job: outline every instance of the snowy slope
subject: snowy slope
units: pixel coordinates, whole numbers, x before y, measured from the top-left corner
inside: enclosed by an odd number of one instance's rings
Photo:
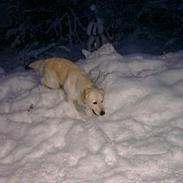
[[[105,45],[99,50],[91,54],[86,54],[86,60],[80,60],[79,64],[95,78],[106,91],[105,102],[106,115],[102,117],[79,117],[71,106],[65,101],[61,90],[51,90],[40,85],[39,76],[33,72],[24,71],[6,75],[2,71],[0,82],[0,183],[179,183],[183,182],[183,65],[179,62],[183,57],[183,53],[169,54],[159,57],[153,57],[145,55],[138,55],[122,56],[117,53],[111,45]]]

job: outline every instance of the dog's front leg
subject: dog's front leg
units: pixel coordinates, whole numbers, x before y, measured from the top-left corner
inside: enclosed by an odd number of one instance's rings
[[[77,111],[76,106],[76,101],[73,99],[68,91],[64,91],[64,98],[67,103],[68,101],[68,104],[72,107],[72,111],[73,110],[76,117],[76,118],[80,118],[79,112]]]
[[[85,112],[87,116],[92,116],[93,114],[92,110],[88,107],[86,106]]]
[[[81,118],[81,116],[76,107],[77,103],[76,105],[76,102],[71,99],[70,100],[67,96],[67,101],[68,103],[71,107],[75,117],[77,118]]]

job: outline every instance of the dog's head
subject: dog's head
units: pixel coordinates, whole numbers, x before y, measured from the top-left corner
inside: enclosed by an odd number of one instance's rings
[[[92,88],[88,88],[83,91],[82,95],[82,99],[84,103],[85,104],[92,110],[95,115],[104,115],[105,113],[103,106],[104,92],[104,90],[96,87],[90,87]]]

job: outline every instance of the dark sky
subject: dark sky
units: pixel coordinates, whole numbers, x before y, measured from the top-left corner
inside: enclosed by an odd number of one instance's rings
[[[45,43],[58,40],[64,43],[68,43],[70,38],[74,43],[78,43],[81,41],[86,41],[87,39],[86,29],[92,18],[92,12],[90,11],[90,7],[93,2],[96,2],[97,12],[97,16],[103,19],[106,32],[112,37],[113,41],[120,41],[125,39],[130,36],[134,39],[141,39],[153,42],[157,42],[157,44],[165,44],[171,40],[174,42],[172,46],[177,45],[182,46],[183,38],[182,34],[183,28],[183,1],[179,0],[121,0],[92,1],[70,0],[59,1],[59,0],[52,1],[48,0],[13,0],[7,1],[1,1],[0,10],[0,19],[1,23],[0,28],[3,39],[8,44],[13,41],[19,36],[21,39],[19,44],[24,46],[29,43],[36,40],[41,43]],[[7,34],[8,30],[10,32],[7,39]]]

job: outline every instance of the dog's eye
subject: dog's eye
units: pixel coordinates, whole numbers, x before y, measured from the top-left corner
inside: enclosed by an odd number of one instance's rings
[[[93,104],[97,104],[97,102],[93,102]]]

